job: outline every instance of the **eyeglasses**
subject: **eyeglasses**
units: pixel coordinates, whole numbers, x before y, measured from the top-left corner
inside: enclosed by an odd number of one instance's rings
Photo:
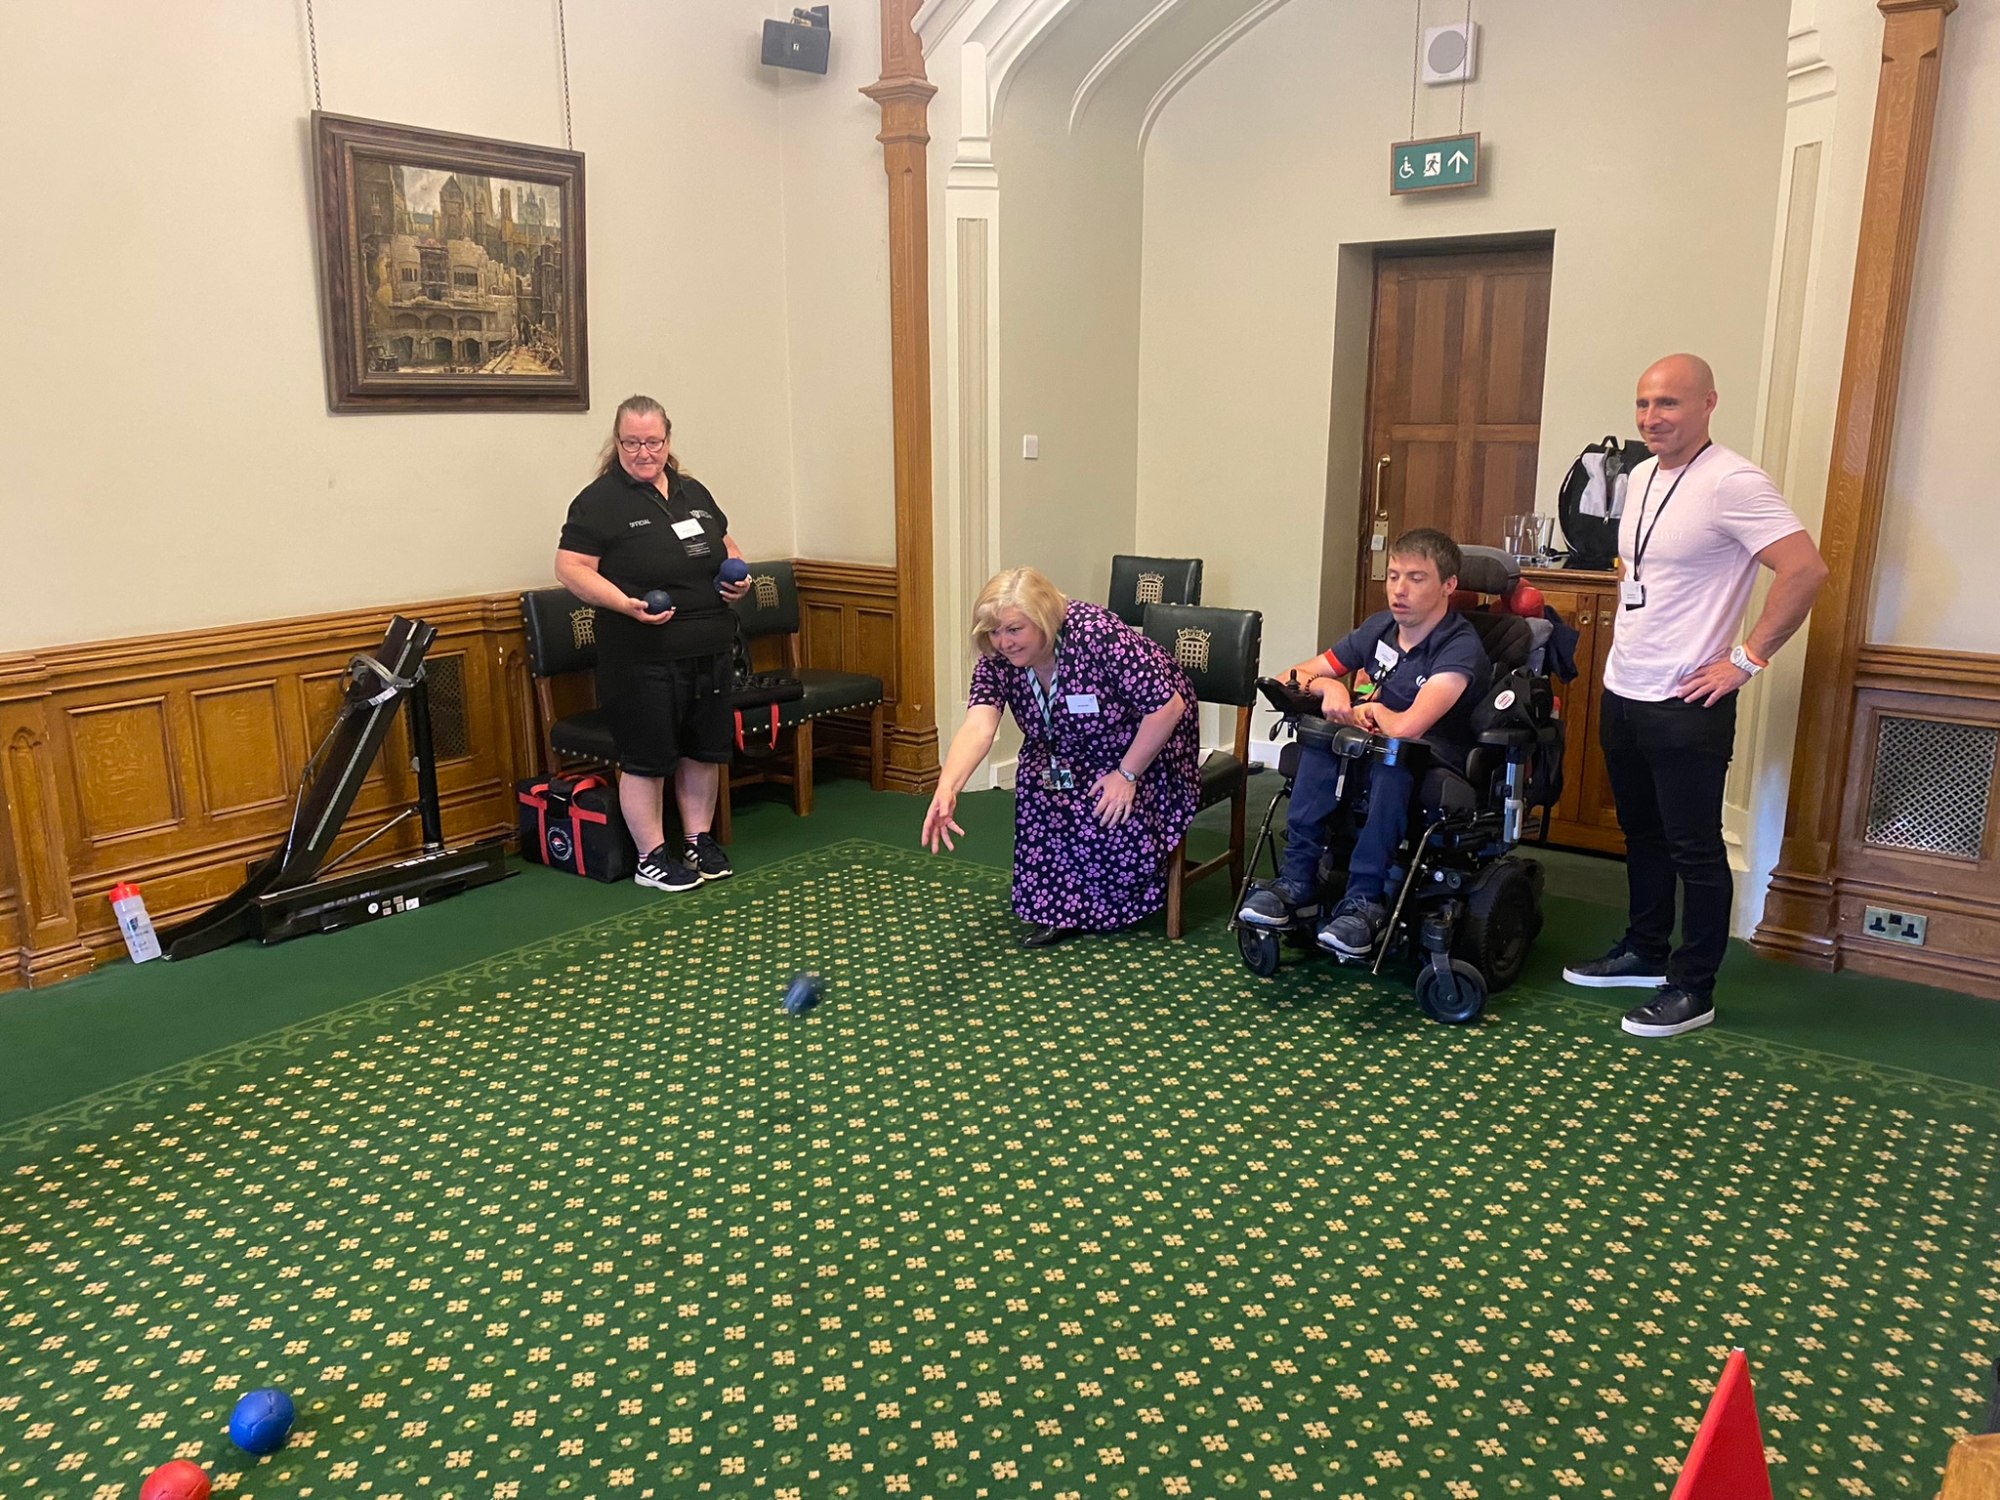
[[[667,445],[667,439],[656,437],[644,438],[621,438],[617,440],[620,448],[628,454],[635,454],[641,451],[656,453],[662,451]]]

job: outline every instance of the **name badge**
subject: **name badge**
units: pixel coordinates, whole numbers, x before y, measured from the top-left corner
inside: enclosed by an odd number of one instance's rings
[[[1643,583],[1627,579],[1620,582],[1620,601],[1623,608],[1629,610],[1643,607],[1646,601],[1646,592]]]
[[[703,530],[702,523],[695,519],[689,519],[672,523],[672,530],[676,537],[685,540],[701,536]]]
[[[1376,663],[1386,672],[1394,669],[1400,659],[1400,653],[1385,641],[1377,641],[1374,653]]]
[[[1068,694],[1065,699],[1067,710],[1071,715],[1097,715],[1099,711],[1099,703],[1095,694]]]

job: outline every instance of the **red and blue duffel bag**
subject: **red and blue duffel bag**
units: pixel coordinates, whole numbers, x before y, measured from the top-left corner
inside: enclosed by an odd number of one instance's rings
[[[517,783],[519,845],[524,859],[606,882],[629,880],[636,868],[637,851],[622,818],[614,787],[602,776],[588,775],[574,779],[557,776],[530,779]]]

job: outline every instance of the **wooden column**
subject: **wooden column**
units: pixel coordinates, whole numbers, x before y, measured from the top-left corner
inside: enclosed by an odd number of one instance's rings
[[[861,91],[880,105],[885,169],[888,175],[894,465],[898,614],[895,711],[886,746],[888,784],[909,791],[926,791],[935,786],[938,772],[933,625],[933,519],[929,340],[926,155],[928,102],[937,90],[926,77],[921,46],[910,23],[920,0],[881,0],[882,77]]]
[[[23,985],[44,984],[89,970],[94,959],[80,939],[61,793],[49,737],[49,675],[45,665],[31,657],[0,659],[0,796],[4,796],[8,842],[18,886],[19,940],[16,981]]]
[[[1828,970],[1839,966],[1835,872],[1854,718],[1857,665],[1866,635],[1939,79],[1944,25],[1957,0],[1877,0],[1884,22],[1881,65],[1827,495],[1819,545],[1831,571],[1811,617],[1783,845],[1755,942],[1761,950]]]

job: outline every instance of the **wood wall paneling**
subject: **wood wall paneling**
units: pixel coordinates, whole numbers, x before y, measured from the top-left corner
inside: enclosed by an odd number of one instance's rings
[[[278,681],[274,678],[189,692],[195,741],[194,750],[202,813],[211,820],[272,808],[288,800],[296,777],[295,764],[285,742]]]
[[[1826,498],[1818,544],[1831,572],[1811,615],[1782,849],[1755,941],[1762,951],[1823,969],[1839,968],[1842,952],[1838,859],[1851,734],[1888,476],[1917,246],[1940,79],[1945,24],[1957,0],[1877,0],[1884,17],[1879,71]]]
[[[96,957],[122,949],[104,893],[121,878],[139,883],[156,921],[164,924],[203,908],[241,885],[245,870],[283,839],[300,771],[337,714],[350,656],[378,647],[388,612],[356,611],[286,621],[57,648],[0,661],[0,763],[6,794],[5,888],[0,890],[0,983],[38,983],[86,968]],[[454,842],[512,830],[512,785],[534,742],[516,593],[405,607],[440,630],[430,660],[452,665],[462,686],[463,752],[440,757],[439,782],[446,834]],[[336,851],[349,847],[415,795],[407,739],[399,719],[358,798]],[[370,847],[361,864],[386,862],[416,849],[421,835],[412,820]]]

